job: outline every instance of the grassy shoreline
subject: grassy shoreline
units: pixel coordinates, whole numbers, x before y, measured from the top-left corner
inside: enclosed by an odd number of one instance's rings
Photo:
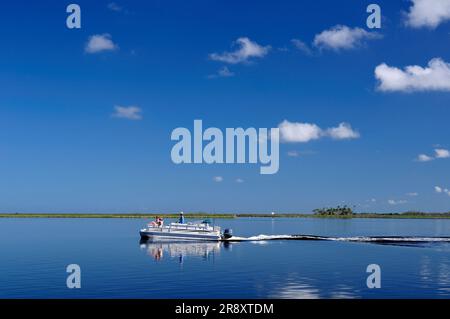
[[[450,219],[450,213],[420,213],[407,212],[403,213],[356,213],[350,216],[327,215],[323,215],[299,213],[272,214],[238,213],[219,214],[201,213],[186,213],[185,218],[219,218],[223,219],[236,218],[270,218],[274,217],[279,218],[325,218],[340,219],[363,218],[381,218],[404,219]],[[56,213],[52,214],[48,213],[0,213],[0,219],[3,218],[115,218],[138,219],[149,219],[154,218],[157,216],[162,216],[166,218],[177,218],[179,214],[157,214],[153,213],[143,214],[135,214],[131,213],[127,214],[110,214],[66,213]]]

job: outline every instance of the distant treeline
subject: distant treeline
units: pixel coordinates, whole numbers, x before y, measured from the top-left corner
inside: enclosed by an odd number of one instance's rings
[[[338,206],[334,208],[327,208],[315,209],[313,210],[314,214],[322,216],[353,216],[354,214],[353,210],[349,207],[345,205],[343,206]]]
[[[400,213],[355,213],[349,206],[338,206],[334,208],[326,208],[316,209],[311,213],[260,213],[232,213],[214,214],[203,212],[185,213],[184,216],[190,219],[215,218],[301,218],[389,218],[450,218],[450,212],[440,213],[429,213],[412,211]],[[77,213],[2,213],[0,218],[133,218],[152,219],[158,216],[166,218],[178,218],[179,214],[149,213],[133,213],[93,214],[85,213],[81,214]]]
[[[409,212],[397,213],[361,213],[355,214],[357,218],[358,217],[365,217],[365,216],[369,217],[380,216],[387,217],[392,216],[390,217],[411,218],[450,218],[450,212],[438,213],[419,212],[413,211],[407,211]]]

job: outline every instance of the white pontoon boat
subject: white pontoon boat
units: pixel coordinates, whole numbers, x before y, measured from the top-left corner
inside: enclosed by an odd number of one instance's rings
[[[198,223],[178,223],[173,222],[168,225],[160,225],[153,223],[148,225],[148,227],[140,230],[140,235],[142,239],[147,239],[156,237],[161,238],[188,240],[197,240],[218,241],[228,239],[232,237],[232,231],[226,228],[222,234],[221,228],[217,226],[210,226],[208,221],[203,221]]]

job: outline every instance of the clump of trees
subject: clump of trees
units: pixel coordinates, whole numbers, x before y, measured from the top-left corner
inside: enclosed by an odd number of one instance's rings
[[[314,209],[313,211],[315,215],[326,216],[351,216],[354,214],[353,209],[345,205],[343,206],[339,206],[335,207],[327,208]]]

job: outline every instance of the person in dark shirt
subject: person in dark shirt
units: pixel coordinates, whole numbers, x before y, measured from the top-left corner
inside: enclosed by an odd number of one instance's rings
[[[179,222],[180,224],[184,224],[185,222],[184,216],[183,212],[180,212]]]

